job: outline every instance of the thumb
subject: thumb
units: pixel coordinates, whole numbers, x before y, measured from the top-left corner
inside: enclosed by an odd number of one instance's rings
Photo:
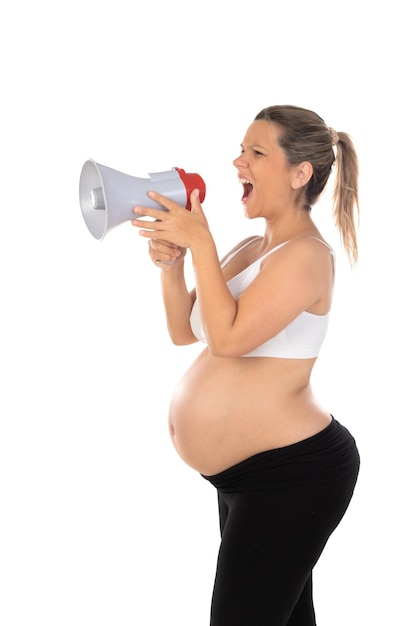
[[[203,213],[201,203],[199,199],[200,197],[200,190],[196,188],[190,193],[191,211],[191,212],[196,213]]]

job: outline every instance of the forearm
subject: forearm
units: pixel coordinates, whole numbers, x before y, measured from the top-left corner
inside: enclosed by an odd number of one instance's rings
[[[178,265],[175,269],[167,272],[161,271],[161,280],[162,294],[165,310],[168,332],[174,344],[179,345],[186,345],[195,342],[196,339],[192,332],[189,321],[190,315],[194,300],[194,297],[189,293],[184,276],[184,271],[183,260],[177,261]]]
[[[214,241],[208,238],[203,244],[191,250],[195,280],[198,305],[204,330],[209,348],[215,354],[221,355],[227,343],[237,312],[237,305],[225,281],[218,257]]]
[[[169,242],[180,249],[189,250],[192,256],[195,277],[196,291],[203,326],[208,342],[209,348],[215,353],[220,353],[223,348],[227,348],[229,336],[236,316],[237,306],[224,279],[214,242],[200,204],[198,190],[194,190],[191,195],[192,210],[188,211],[174,202],[155,192],[149,192],[149,196],[164,206],[167,210],[163,212],[150,208],[138,207],[137,211],[144,217],[154,218],[154,221],[136,219],[132,222],[140,229],[140,235],[153,240],[154,249],[160,247],[160,241]],[[194,293],[190,294],[187,289],[184,276],[183,259],[176,258],[174,264],[162,271],[162,290],[166,313],[168,329],[173,342],[179,344],[191,343],[196,340],[191,330],[189,319],[194,299]]]

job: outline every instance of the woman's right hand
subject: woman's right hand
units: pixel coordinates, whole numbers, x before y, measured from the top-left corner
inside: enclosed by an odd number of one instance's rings
[[[165,271],[169,271],[173,269],[174,265],[185,257],[186,252],[186,248],[183,248],[164,240],[153,239],[149,241],[149,255],[154,264]]]

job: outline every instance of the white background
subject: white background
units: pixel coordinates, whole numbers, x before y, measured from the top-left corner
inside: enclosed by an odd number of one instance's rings
[[[286,102],[315,109],[331,127],[351,133],[361,159],[360,263],[351,272],[331,219],[328,196],[313,210],[316,221],[337,252],[338,270],[335,303],[328,338],[314,372],[315,389],[324,404],[356,437],[362,457],[361,475],[352,504],[315,570],[315,603],[320,626],[414,624],[414,470],[413,451],[415,335],[413,314],[414,270],[414,69],[415,49],[411,2],[328,2],[211,1],[203,5],[189,1],[55,3],[41,0],[11,3],[2,9],[0,24],[1,80],[0,253],[1,257],[0,614],[1,626],[138,626],[207,626],[219,534],[214,488],[181,461],[172,448],[167,431],[167,407],[173,386],[201,347],[175,348],[168,341],[159,292],[158,270],[148,260],[146,244],[129,224],[121,225],[99,243],[87,232],[78,203],[79,172],[87,157],[139,178],[177,166],[202,175],[208,188],[204,208],[222,255],[246,235],[261,233],[262,224],[245,220],[232,161],[252,117],[264,106]]]

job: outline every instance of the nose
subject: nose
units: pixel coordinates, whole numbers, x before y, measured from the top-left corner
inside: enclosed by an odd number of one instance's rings
[[[244,154],[242,152],[237,158],[233,160],[233,164],[237,169],[239,168],[243,168],[247,167],[247,163],[246,159],[242,158],[244,157]]]

